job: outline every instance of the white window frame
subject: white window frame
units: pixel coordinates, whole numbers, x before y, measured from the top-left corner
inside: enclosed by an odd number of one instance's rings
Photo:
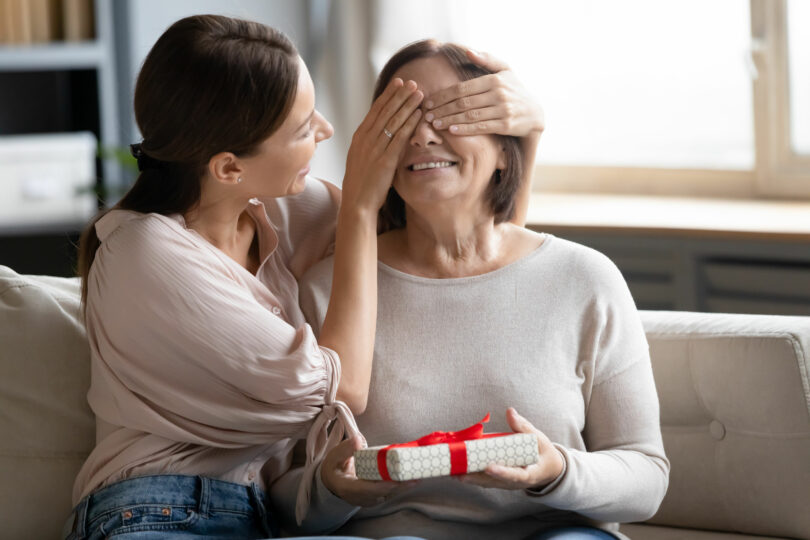
[[[797,154],[791,147],[789,83],[787,48],[787,0],[750,0],[752,45],[751,56],[758,75],[752,82],[753,88],[755,162],[753,170],[673,169],[656,168],[537,165],[535,171],[534,190],[556,192],[630,194],[738,198],[769,198],[810,199],[810,156]]]
[[[758,191],[763,194],[786,197],[810,197],[810,156],[797,154],[792,148],[791,139],[787,20],[787,0],[751,0],[752,54],[759,76],[754,82],[755,141],[756,151],[756,179]]]

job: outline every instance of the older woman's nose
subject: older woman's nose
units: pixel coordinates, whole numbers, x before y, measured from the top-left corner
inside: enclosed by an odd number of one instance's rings
[[[438,131],[435,130],[431,123],[424,120],[421,120],[417,126],[410,140],[410,145],[418,147],[426,147],[432,144],[442,144],[442,139]]]

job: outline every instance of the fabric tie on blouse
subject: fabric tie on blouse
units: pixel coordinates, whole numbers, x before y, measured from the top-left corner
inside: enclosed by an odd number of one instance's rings
[[[348,406],[343,402],[336,399],[337,385],[333,385],[329,395],[327,403],[320,414],[316,417],[307,437],[306,448],[306,460],[298,492],[296,504],[296,521],[300,525],[308,512],[310,499],[312,483],[318,465],[324,458],[327,452],[333,448],[343,440],[344,436],[348,434],[349,438],[361,435],[352,413]],[[330,432],[329,427],[334,423]]]

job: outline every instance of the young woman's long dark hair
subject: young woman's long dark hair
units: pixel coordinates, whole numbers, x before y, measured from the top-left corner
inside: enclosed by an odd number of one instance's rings
[[[186,213],[198,204],[201,196],[201,181],[210,158],[219,152],[230,151],[237,155],[249,155],[283,123],[295,98],[299,73],[298,54],[293,44],[283,33],[259,23],[212,15],[200,15],[181,19],[166,30],[147,55],[137,80],[134,99],[135,118],[143,138],[142,143],[133,146],[141,171],[134,185],[113,208],[160,214]],[[94,225],[108,210],[97,215],[82,233],[79,246],[78,273],[82,279],[82,304],[86,303],[88,275],[100,243]]]
[[[492,72],[468,59],[464,47],[451,43],[444,43],[431,39],[414,42],[402,48],[391,57],[378,76],[373,96],[375,100],[385,89],[394,75],[400,68],[414,60],[425,58],[440,57],[446,60],[461,80],[469,80]],[[486,196],[497,224],[512,219],[515,211],[515,200],[521,181],[523,170],[523,150],[518,137],[498,135],[498,141],[504,147],[507,166],[502,170],[498,170],[493,174],[486,192]],[[385,201],[379,212],[378,223],[378,233],[405,227],[406,223],[405,203],[392,186]]]

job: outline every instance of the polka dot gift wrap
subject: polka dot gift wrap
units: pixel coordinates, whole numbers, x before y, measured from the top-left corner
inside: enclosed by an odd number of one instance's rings
[[[445,476],[483,471],[489,464],[498,464],[508,466],[526,466],[537,462],[539,458],[537,437],[532,434],[509,434],[465,441],[458,443],[443,443],[424,446],[395,447],[378,446],[356,451],[354,455],[357,478],[369,480],[383,480],[386,473],[391,480],[398,481]],[[386,470],[381,472],[383,458]],[[460,461],[462,466],[466,457],[466,467],[459,467]],[[457,447],[456,451],[450,450],[453,445]]]

